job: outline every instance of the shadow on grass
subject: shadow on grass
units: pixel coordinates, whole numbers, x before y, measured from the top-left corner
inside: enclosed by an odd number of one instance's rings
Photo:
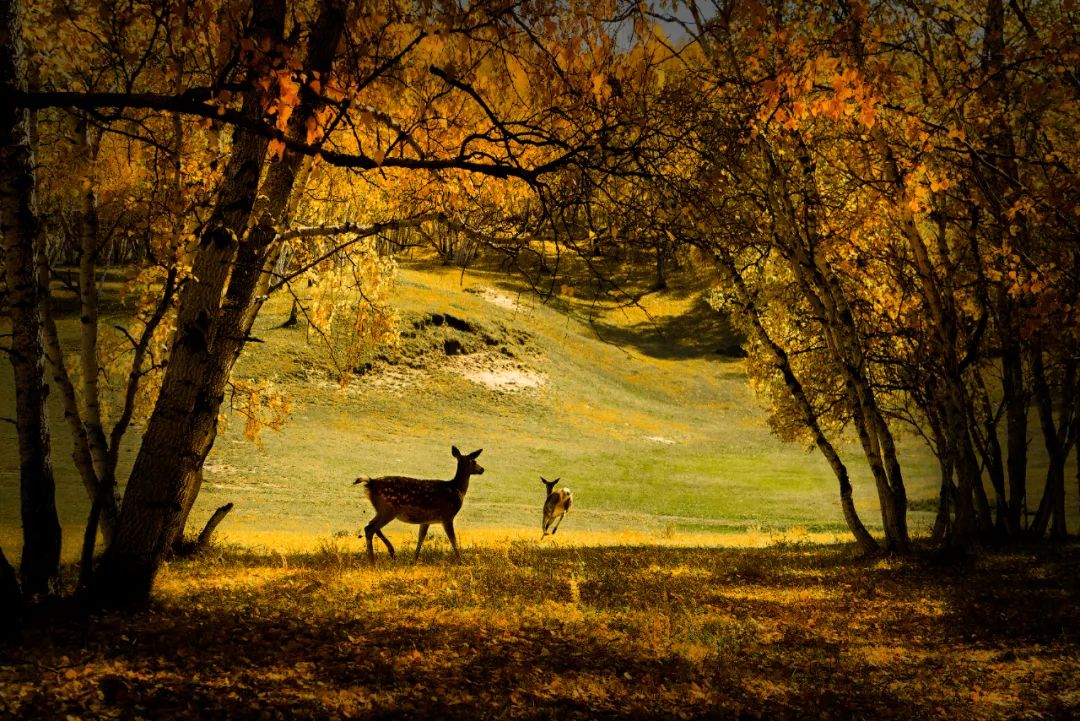
[[[424,555],[420,564],[386,562],[371,570],[362,556],[327,547],[318,553],[289,555],[287,569],[276,559],[241,553],[178,566],[172,573],[194,579],[184,590],[160,595],[152,608],[134,615],[106,614],[77,620],[64,613],[28,630],[21,649],[0,664],[0,716],[45,718],[97,715],[125,718],[581,718],[987,718],[972,693],[1013,699],[1003,714],[1070,718],[1080,638],[1073,606],[1080,584],[1080,552],[1076,545],[1032,553],[992,554],[955,564],[927,555],[901,561],[856,558],[848,546],[727,549],[638,546],[591,548],[512,543],[501,549],[467,549],[463,565],[451,565],[443,548]],[[1038,656],[1038,674],[1022,664]],[[259,574],[252,584],[237,583],[251,573]]]
[[[629,325],[611,324],[596,320],[590,322],[600,339],[625,347],[631,347],[648,356],[665,359],[681,359],[719,357],[736,358],[746,356],[741,345],[744,339],[733,327],[727,317],[712,309],[704,300],[699,298],[694,302],[689,310],[679,315],[657,317],[652,320]]]
[[[575,261],[562,269],[557,277],[549,275],[500,277],[496,274],[513,270],[500,263],[476,263],[470,269],[475,272],[492,273],[484,283],[516,298],[522,294],[588,323],[601,340],[657,358],[674,359],[721,357],[743,357],[742,336],[733,327],[727,317],[712,309],[700,295],[708,284],[689,270],[673,274],[674,283],[662,293],[668,298],[693,301],[687,311],[678,315],[660,315],[650,320],[629,324],[599,321],[594,316],[598,307],[608,308],[620,297],[650,294],[651,275],[638,276],[631,272],[634,265],[603,260],[606,272],[614,268],[619,280],[619,291],[608,296],[588,269]],[[410,260],[410,267],[421,270],[436,267],[432,261]],[[574,296],[554,296],[567,287],[574,289]],[[590,297],[606,298],[594,304]]]

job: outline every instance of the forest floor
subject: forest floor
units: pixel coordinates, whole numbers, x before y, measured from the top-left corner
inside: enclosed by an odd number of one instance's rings
[[[201,558],[170,563],[162,572],[151,608],[134,614],[77,615],[64,607],[31,621],[21,647],[0,648],[0,718],[51,719],[389,719],[603,719],[607,718],[812,719],[1080,719],[1080,545],[1005,553],[990,551],[963,560],[923,554],[904,560],[858,558],[850,546],[787,543],[756,549],[651,545],[601,547],[518,541],[466,549],[461,565],[454,564],[441,537],[426,548],[418,564],[380,554],[372,570],[358,544],[338,539],[306,553],[264,555],[220,546]]]

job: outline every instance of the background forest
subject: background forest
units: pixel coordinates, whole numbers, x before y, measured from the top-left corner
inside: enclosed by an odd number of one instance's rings
[[[303,708],[313,716],[414,713],[511,715],[803,714],[1067,717],[1078,710],[1077,629],[1067,602],[1077,591],[1078,471],[1080,298],[1080,12],[1071,1],[696,2],[458,2],[0,0],[0,209],[2,408],[0,622],[38,656],[2,667],[8,712],[110,715],[135,706],[183,717],[195,700],[225,716]],[[443,567],[448,549],[435,538],[436,565],[366,567],[352,535],[370,509],[350,483],[357,475],[450,473],[450,445],[488,450],[463,511],[467,577]],[[282,659],[292,683],[267,697],[269,657],[253,660],[232,696],[186,675],[171,645],[145,639],[151,629],[231,628],[196,652],[230,680],[229,639],[268,631],[249,617],[265,601],[283,632],[308,639],[311,657]],[[544,477],[563,476],[579,500],[558,542],[536,543]],[[344,650],[314,632],[308,615],[374,654],[355,678],[319,678],[308,695],[303,664],[345,672]],[[448,689],[422,681],[440,668],[461,669],[461,653],[502,680],[494,699],[460,679]],[[521,675],[536,656],[557,655],[572,683],[558,690]],[[241,545],[210,545],[210,535],[233,522]],[[116,638],[136,639],[139,660],[116,650]],[[870,669],[874,683],[857,689],[842,680]],[[418,613],[407,629],[395,609],[415,604]],[[347,613],[365,595],[367,626]]]

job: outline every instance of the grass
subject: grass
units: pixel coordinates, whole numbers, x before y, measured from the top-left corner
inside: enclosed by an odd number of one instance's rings
[[[398,347],[372,352],[397,362],[359,376],[344,390],[335,383],[325,355],[298,330],[278,327],[289,311],[286,298],[271,298],[253,331],[265,343],[249,343],[235,370],[238,377],[270,380],[291,399],[295,411],[282,432],[265,431],[258,447],[243,437],[243,421],[234,417],[208,457],[205,483],[192,518],[198,524],[225,501],[237,506],[221,529],[235,543],[266,543],[268,538],[304,538],[309,546],[339,533],[354,533],[371,513],[364,497],[350,484],[357,475],[405,474],[421,477],[449,477],[453,468],[450,446],[485,449],[481,459],[488,472],[474,482],[458,522],[463,542],[486,529],[531,533],[539,527],[543,490],[538,477],[559,478],[575,492],[575,510],[564,529],[567,534],[704,534],[778,532],[795,527],[823,533],[844,533],[835,479],[819,454],[777,440],[768,430],[760,403],[747,387],[739,358],[726,355],[737,342],[726,323],[703,305],[701,280],[687,275],[669,292],[647,296],[640,307],[621,308],[588,301],[584,283],[545,304],[500,272],[454,270],[415,261],[402,269],[394,301],[408,337]],[[70,442],[58,403],[52,404],[55,456],[66,557],[74,560],[88,504],[70,461]],[[901,439],[913,531],[928,529],[937,496],[937,466],[920,441]],[[878,527],[876,493],[855,448],[848,448],[858,507],[870,528]],[[0,494],[15,499],[18,481],[13,426],[0,423]],[[467,378],[480,367],[542,379],[541,385],[491,388]],[[16,557],[20,541],[17,503],[0,505],[0,545]],[[476,332],[463,334],[446,326],[413,326],[434,313],[467,322]],[[0,409],[14,406],[9,367],[0,363]],[[476,355],[446,357],[441,349],[448,338],[458,339]],[[138,438],[132,432],[121,454],[121,478],[132,462]],[[106,325],[122,322],[128,311],[114,302],[106,303]],[[62,319],[61,335],[75,342],[77,318]],[[1044,465],[1034,444],[1032,472],[1036,487]],[[1075,484],[1069,484],[1071,522],[1076,525]]]
[[[696,279],[644,300],[645,311],[592,304],[582,286],[544,305],[496,272],[450,270],[417,263],[402,271],[396,302],[410,339],[371,355],[389,358],[342,389],[332,380],[328,363],[299,331],[278,328],[289,308],[282,299],[271,299],[237,368],[237,376],[270,380],[291,397],[295,412],[282,432],[265,432],[260,446],[247,441],[236,417],[216,442],[193,518],[197,524],[225,501],[237,503],[208,555],[165,565],[150,608],[139,613],[87,615],[76,607],[37,608],[17,649],[0,648],[0,718],[515,719],[691,718],[1064,719],[1080,716],[1080,633],[1073,608],[1080,588],[1080,548],[1076,544],[949,560],[921,553],[904,560],[856,558],[839,514],[835,479],[819,456],[774,439],[744,379],[729,327],[702,309]],[[410,563],[416,527],[393,523],[385,530],[401,554],[370,569],[355,533],[372,513],[352,478],[393,473],[447,478],[453,469],[450,445],[486,449],[457,524],[465,561],[453,566],[447,539],[433,530],[419,564]],[[53,448],[66,558],[74,560],[88,504],[72,468],[67,430],[57,422]],[[922,445],[907,437],[901,442],[915,532],[927,530],[936,497],[936,465]],[[541,477],[559,477],[575,491],[574,508],[555,538],[540,539]],[[0,422],[0,494],[16,499],[18,480],[13,428]],[[849,453],[858,507],[872,529],[878,522],[873,487],[855,453]],[[0,504],[0,545],[16,558],[20,540],[17,503]],[[480,382],[480,370],[544,383],[491,388]],[[477,332],[414,324],[432,314],[451,315]],[[12,408],[10,369],[0,362],[0,409]],[[120,454],[123,475],[137,451],[134,435]],[[450,339],[479,354],[440,356]],[[61,334],[75,339],[78,320],[65,317]],[[108,322],[123,322],[126,310],[113,304]],[[1033,452],[1033,479],[1046,467]],[[1075,485],[1068,485],[1075,529]]]
[[[246,547],[217,547],[207,557],[171,564],[162,572],[152,608],[134,615],[63,615],[31,625],[17,656],[0,654],[0,718],[379,719],[394,718],[503,719],[706,718],[833,719],[1068,719],[1080,714],[1080,629],[1072,602],[1080,589],[1080,547],[1075,545],[951,560],[921,554],[903,561],[857,559],[847,545],[816,545],[789,538],[760,549],[629,543],[606,546],[493,537],[466,552],[462,565],[453,565],[446,541],[432,543],[419,563],[381,561],[373,570],[360,558],[358,541],[338,539],[304,552],[258,553]]]

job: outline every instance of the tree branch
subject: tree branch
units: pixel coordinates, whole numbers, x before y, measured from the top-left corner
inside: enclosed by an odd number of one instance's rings
[[[336,246],[319,257],[287,275],[278,275],[278,281],[270,285],[267,290],[267,295],[272,294],[306,271],[363,239],[393,229],[418,226],[425,222],[436,220],[443,216],[440,212],[398,220],[388,221],[365,225],[349,222],[337,225],[327,225],[302,227],[280,233],[276,239],[276,243],[294,239],[349,234],[354,234],[353,238]]]
[[[108,107],[127,109],[147,109],[193,115],[229,124],[260,136],[283,143],[287,149],[300,154],[321,157],[324,162],[337,167],[360,170],[383,168],[434,171],[455,169],[500,178],[516,178],[534,184],[541,175],[558,170],[570,164],[579,156],[587,156],[599,146],[589,141],[568,149],[551,160],[530,169],[496,161],[478,162],[460,154],[446,158],[421,158],[387,157],[379,162],[363,153],[352,154],[323,148],[321,143],[312,144],[289,137],[284,131],[259,119],[251,118],[240,111],[202,101],[205,88],[176,95],[165,95],[150,93],[131,93],[48,91],[19,91],[9,95],[9,102],[20,107],[35,109],[54,107],[78,108],[86,110]]]

